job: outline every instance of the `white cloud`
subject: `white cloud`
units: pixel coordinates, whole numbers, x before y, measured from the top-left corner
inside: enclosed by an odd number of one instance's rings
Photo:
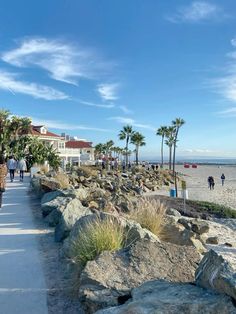
[[[232,108],[228,108],[222,111],[217,112],[217,114],[218,114],[224,117],[236,117],[236,107],[230,107]]]
[[[82,130],[93,131],[110,132],[110,130],[102,128],[98,128],[89,126],[79,125],[75,125],[68,123],[69,124],[59,121],[52,120],[48,120],[40,119],[35,117],[31,117],[32,121],[33,124],[38,125],[45,125],[46,127],[61,130]]]
[[[82,104],[86,105],[87,106],[95,107],[100,108],[110,109],[115,107],[115,105],[113,104],[98,104],[85,101],[80,100],[79,102]]]
[[[112,101],[118,99],[117,94],[117,90],[119,86],[117,83],[112,83],[108,84],[100,84],[97,86],[97,90],[100,95],[100,97],[104,100],[108,101]]]
[[[167,17],[168,20],[175,23],[182,22],[192,22],[192,23],[196,22],[205,21],[210,19],[223,18],[225,17],[225,14],[223,14],[223,10],[218,6],[212,3],[211,3],[204,1],[193,1],[190,5],[183,7],[182,7],[178,9],[176,14]]]
[[[236,38],[232,38],[234,39],[231,39],[231,45],[234,47],[236,47]]]
[[[120,105],[122,106],[119,106],[120,110],[124,112],[122,113],[129,114],[133,113],[131,110],[124,105]]]
[[[5,90],[11,91],[13,94],[18,93],[29,95],[34,97],[35,98],[39,98],[47,100],[58,100],[69,99],[69,96],[68,96],[62,92],[52,88],[48,86],[38,84],[24,81],[20,81],[17,74],[15,74],[7,72],[0,71],[0,89]]]
[[[155,128],[150,125],[146,124],[142,124],[137,122],[133,119],[132,118],[116,116],[117,117],[111,117],[107,119],[109,120],[113,120],[118,122],[118,123],[131,125],[135,127],[140,128],[146,129],[154,131],[157,129]]]
[[[94,78],[98,73],[100,74],[113,65],[110,63],[104,62],[98,58],[95,54],[90,51],[83,48],[72,45],[59,40],[51,40],[44,38],[28,38],[21,42],[18,48],[6,52],[2,54],[2,60],[17,67],[25,67],[36,66],[48,71],[50,75],[50,77],[56,80],[65,82],[77,85],[78,78]]]

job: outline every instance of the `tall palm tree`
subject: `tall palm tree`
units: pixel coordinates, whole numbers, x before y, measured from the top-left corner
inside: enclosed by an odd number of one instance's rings
[[[104,144],[105,152],[107,158],[110,157],[111,152],[114,145],[114,142],[111,140],[110,140]]]
[[[179,129],[185,124],[185,121],[184,120],[180,118],[176,118],[176,119],[172,121],[172,124],[175,129],[175,137],[174,141],[173,158],[173,175],[175,172],[175,164],[176,154],[176,150],[178,138]]]
[[[128,152],[129,145],[132,135],[133,137],[134,132],[132,128],[132,126],[128,125],[126,127],[125,125],[121,131],[120,130],[119,136],[118,134],[120,140],[124,140],[126,141],[126,145],[125,148],[126,152]],[[126,168],[128,164],[128,154],[126,154]]]
[[[177,185],[176,175],[175,168],[176,154],[176,150],[178,138],[179,129],[185,124],[185,121],[181,118],[176,118],[176,119],[172,121],[172,124],[175,129],[174,143],[173,154],[173,175],[175,179],[175,182],[176,196],[178,196]]]
[[[169,170],[171,170],[172,160],[172,152],[173,146],[175,142],[175,128],[173,126],[169,126],[171,127],[168,127],[165,135],[166,137],[165,143],[169,148]]]
[[[167,129],[168,129],[167,126],[161,126],[157,131],[156,135],[160,136],[162,137],[161,146],[161,168],[163,168],[163,153],[164,139],[166,135]]]
[[[95,147],[95,158],[98,159],[100,155],[102,155],[104,152],[104,144],[100,143],[98,143]]]
[[[138,159],[139,155],[139,149],[141,146],[145,146],[146,145],[145,138],[141,133],[137,132],[136,132],[132,135],[131,139],[131,143],[135,145],[136,164],[138,165],[139,157]]]

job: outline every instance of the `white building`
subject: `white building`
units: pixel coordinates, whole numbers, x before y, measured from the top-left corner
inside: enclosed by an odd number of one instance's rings
[[[31,134],[37,137],[46,145],[52,145],[54,149],[58,152],[59,155],[62,160],[62,164],[64,167],[68,164],[80,165],[81,164],[90,164],[94,162],[94,148],[92,147],[92,143],[84,140],[78,140],[72,139],[64,134],[61,136],[54,133],[48,131],[46,127],[42,125],[40,126],[33,126],[32,124],[32,129]]]

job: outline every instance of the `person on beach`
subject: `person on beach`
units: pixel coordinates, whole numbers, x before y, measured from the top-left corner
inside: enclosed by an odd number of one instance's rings
[[[222,186],[224,186],[225,177],[224,173],[222,173],[221,178]]]
[[[18,167],[17,168],[19,169],[20,173],[20,181],[23,182],[24,177],[24,173],[27,169],[27,165],[26,162],[24,158],[21,158],[18,163]]]
[[[124,159],[122,162],[122,171],[125,172],[126,167],[126,163]]]
[[[214,182],[214,178],[211,176],[209,176],[208,179],[208,186],[210,189],[211,190],[215,189],[214,188],[215,183]]]
[[[14,158],[13,156],[10,156],[9,160],[7,162],[7,167],[9,171],[10,175],[10,179],[12,183],[13,182],[15,174],[15,171],[17,167],[17,162]]]
[[[2,195],[5,191],[5,180],[8,170],[7,172],[7,168],[4,157],[2,156],[0,156],[0,209],[2,206]]]

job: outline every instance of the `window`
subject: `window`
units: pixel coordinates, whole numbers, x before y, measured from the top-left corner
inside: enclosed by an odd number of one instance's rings
[[[65,147],[65,143],[63,142],[59,142],[58,148],[60,149],[64,149]]]

